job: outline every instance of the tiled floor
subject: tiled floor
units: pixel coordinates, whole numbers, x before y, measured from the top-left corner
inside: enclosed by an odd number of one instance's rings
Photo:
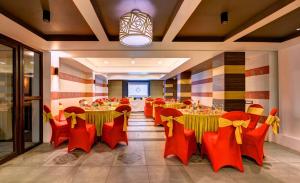
[[[68,154],[65,144],[54,150],[51,145],[47,144],[40,145],[29,152],[22,155],[4,164],[0,168],[0,182],[6,183],[15,182],[49,182],[62,183],[77,182],[84,183],[84,182],[129,183],[151,182],[156,183],[162,182],[166,183],[171,182],[186,183],[184,182],[195,183],[203,182],[205,183],[214,182],[253,182],[257,183],[274,182],[299,182],[300,178],[300,154],[284,147],[271,143],[266,143],[265,148],[266,158],[263,167],[259,167],[252,161],[244,158],[243,163],[246,172],[242,173],[232,168],[223,168],[218,173],[214,173],[207,158],[202,160],[198,154],[192,157],[188,166],[184,166],[176,157],[163,158],[164,140],[161,140],[161,135],[152,135],[150,139],[145,135],[134,140],[130,140],[128,146],[120,145],[114,150],[112,150],[102,143],[97,143],[88,155],[79,150]],[[129,127],[134,131],[149,131],[145,126],[141,125],[142,129],[136,129]],[[161,133],[161,127],[156,128],[157,133]],[[152,123],[150,120],[146,123]],[[128,132],[129,134],[136,132]]]

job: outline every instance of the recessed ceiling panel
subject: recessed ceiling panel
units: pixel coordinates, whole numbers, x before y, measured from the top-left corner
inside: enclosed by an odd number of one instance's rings
[[[251,22],[259,18],[263,18],[260,16],[266,16],[266,12],[273,12],[290,2],[292,0],[225,0],[202,0],[197,8],[180,31],[174,40],[175,41],[223,41],[228,36],[237,31],[242,27],[244,27]],[[228,16],[229,20],[227,24],[221,24],[221,20],[220,15],[223,12],[228,12]]]
[[[102,24],[110,40],[114,41],[118,40],[119,32],[119,20],[122,15],[133,10],[133,9],[137,9],[148,14],[152,17],[153,27],[153,32],[154,40],[158,41],[162,40],[164,35],[177,12],[183,0],[91,0],[92,3],[100,21]]]
[[[263,41],[281,42],[295,37],[300,36],[300,8],[297,9],[282,17],[262,27],[238,40],[239,41],[256,41],[254,42]]]
[[[181,65],[186,62],[190,58],[74,58],[75,60],[88,67],[96,72],[101,73],[125,73],[138,74],[161,73],[168,73]]]
[[[75,5],[72,0],[7,0],[0,0],[0,12],[13,20],[27,28],[33,32],[48,40],[61,40],[59,39],[68,40],[76,39],[91,40],[96,40],[95,36],[83,17]],[[49,23],[43,21],[43,9],[49,9],[51,13],[51,19]]]

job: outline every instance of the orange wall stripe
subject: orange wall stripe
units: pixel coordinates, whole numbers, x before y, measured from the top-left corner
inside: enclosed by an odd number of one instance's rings
[[[212,82],[212,78],[209,78],[200,80],[192,81],[192,85],[202,84],[207,83],[211,83]]]
[[[199,92],[195,93],[192,93],[192,96],[205,97],[212,97],[212,92]]]
[[[71,75],[66,73],[60,72],[59,73],[59,78],[61,79],[75,82],[87,84],[94,84],[94,80],[90,79],[84,79],[77,76]]]
[[[247,77],[260,75],[269,74],[269,66],[264,66],[262,67],[257,68],[246,70],[245,72],[245,76]]]
[[[105,87],[109,86],[105,83],[95,83],[95,86]]]
[[[253,91],[249,92],[250,91],[246,92],[245,93],[245,98],[248,99],[269,99],[269,91]]]
[[[51,99],[53,100],[67,98],[77,98],[86,97],[103,96],[108,96],[108,93],[100,93],[84,92],[51,92]]]

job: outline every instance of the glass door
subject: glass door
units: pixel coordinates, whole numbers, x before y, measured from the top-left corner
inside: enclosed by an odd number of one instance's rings
[[[41,106],[42,102],[40,82],[41,63],[41,59],[40,54],[25,48],[23,50],[23,99],[24,97],[23,106],[23,120],[24,148],[25,150],[37,145],[37,144],[41,143],[42,119],[41,120],[42,115]]]
[[[16,152],[16,148],[14,132],[15,127],[14,120],[14,63],[14,49],[10,47],[0,44],[0,160],[4,159],[13,153]]]

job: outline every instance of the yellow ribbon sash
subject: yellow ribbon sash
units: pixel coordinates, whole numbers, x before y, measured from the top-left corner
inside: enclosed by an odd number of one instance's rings
[[[272,126],[272,130],[275,135],[277,135],[279,133],[280,121],[279,117],[275,116],[269,115],[266,121],[267,124]]]
[[[247,128],[249,124],[250,120],[244,121],[246,120],[236,120],[232,121],[224,118],[219,118],[219,127],[220,127],[234,126],[235,128],[235,136],[237,144],[242,144],[242,140],[241,136],[242,132],[242,127]]]
[[[165,116],[161,115],[161,119],[163,122],[167,121],[167,125],[169,128],[169,130],[168,137],[172,137],[173,135],[173,120],[179,123],[184,125],[184,117],[182,116],[177,117],[169,116]]]
[[[114,111],[113,112],[113,118],[116,118],[121,116],[124,115],[124,116],[123,131],[127,131],[127,119],[130,115],[130,112],[129,112],[126,110],[122,112]]]
[[[77,114],[73,112],[71,113],[64,112],[65,118],[70,118],[71,116],[71,128],[74,128],[77,123],[77,119],[75,118],[81,118],[79,119],[85,120],[86,118],[86,117],[85,113],[83,113]]]
[[[256,115],[261,116],[263,114],[264,110],[263,108],[251,107],[249,107],[247,111],[247,113]]]
[[[49,122],[51,118],[52,120],[53,118],[51,113],[50,113],[43,112],[43,121],[45,122]]]

